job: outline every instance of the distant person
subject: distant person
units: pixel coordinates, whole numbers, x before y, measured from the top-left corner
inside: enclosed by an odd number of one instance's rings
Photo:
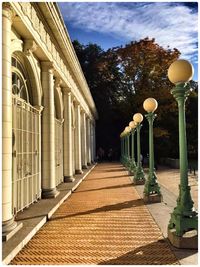
[[[140,154],[141,165],[142,164],[143,165],[144,161],[143,163],[143,159],[144,159],[142,154]]]

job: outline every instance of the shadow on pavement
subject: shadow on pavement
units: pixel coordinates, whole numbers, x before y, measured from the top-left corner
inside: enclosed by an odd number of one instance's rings
[[[65,218],[68,218],[77,216],[90,214],[94,213],[105,212],[114,211],[131,208],[145,205],[142,199],[138,199],[136,200],[126,201],[124,202],[111,205],[102,206],[102,207],[91,210],[89,210],[73,214],[72,214],[61,216],[54,217],[50,219],[50,221],[57,220]]]
[[[76,191],[75,190],[74,194],[86,192],[95,191],[110,189],[116,189],[120,188],[133,187],[133,185],[131,184],[121,184],[123,185],[110,186],[98,188],[88,189],[90,190],[86,190],[80,191],[82,190]]]
[[[137,248],[119,257],[115,258],[105,261],[100,262],[98,265],[164,265],[175,264],[179,264],[178,260],[174,254],[170,249],[167,242],[166,243],[165,239],[161,239],[156,242],[150,243],[146,245]]]
[[[125,169],[123,168],[114,168],[107,170],[106,168],[105,172],[114,172],[119,171],[117,172],[125,171]]]
[[[109,179],[116,178],[114,179],[119,178],[126,177],[129,175],[125,174],[123,175],[111,176],[107,176],[102,178],[100,177],[93,179],[88,178],[87,183],[88,181],[99,180],[97,181],[104,179]]]

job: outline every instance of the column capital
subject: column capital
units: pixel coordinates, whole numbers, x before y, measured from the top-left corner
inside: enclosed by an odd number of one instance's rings
[[[41,63],[42,71],[47,72],[49,72],[54,73],[55,69],[55,67],[53,63],[54,62],[48,61],[42,61]]]
[[[56,77],[55,82],[54,86],[55,84],[55,88],[60,88],[63,81],[62,80],[60,77]]]
[[[80,110],[81,114],[85,114],[85,112],[82,106],[80,106]]]
[[[77,109],[77,107],[81,107],[80,104],[80,102],[75,99],[74,101],[74,105]]]
[[[86,112],[86,120],[90,120],[90,118],[88,114]]]
[[[69,87],[62,87],[62,91],[63,95],[72,95],[71,90]]]
[[[13,9],[11,5],[11,3],[7,2],[3,2],[2,5],[2,16],[6,17],[7,18],[11,21],[12,21],[16,14]]]

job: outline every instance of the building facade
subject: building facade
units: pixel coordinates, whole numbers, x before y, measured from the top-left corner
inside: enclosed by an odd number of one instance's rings
[[[55,198],[59,193],[57,186],[63,182],[72,182],[75,178],[75,174],[79,174],[95,161],[95,119],[97,119],[97,112],[92,97],[61,15],[57,4],[52,2],[44,3],[12,2],[2,4],[2,128],[2,229],[4,238],[18,226],[14,219],[16,214],[36,201],[41,198]]]

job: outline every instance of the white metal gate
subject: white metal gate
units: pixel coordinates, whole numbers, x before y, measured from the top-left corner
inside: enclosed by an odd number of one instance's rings
[[[61,120],[55,119],[55,166],[56,182],[56,186],[62,182],[63,182],[63,132],[62,125],[63,125]]]
[[[40,134],[40,118],[39,111],[31,105],[22,99],[17,96],[13,95],[13,156],[12,158],[13,168],[12,187],[13,201],[12,205],[14,214],[28,206],[39,198],[41,197],[40,164],[39,146]]]

